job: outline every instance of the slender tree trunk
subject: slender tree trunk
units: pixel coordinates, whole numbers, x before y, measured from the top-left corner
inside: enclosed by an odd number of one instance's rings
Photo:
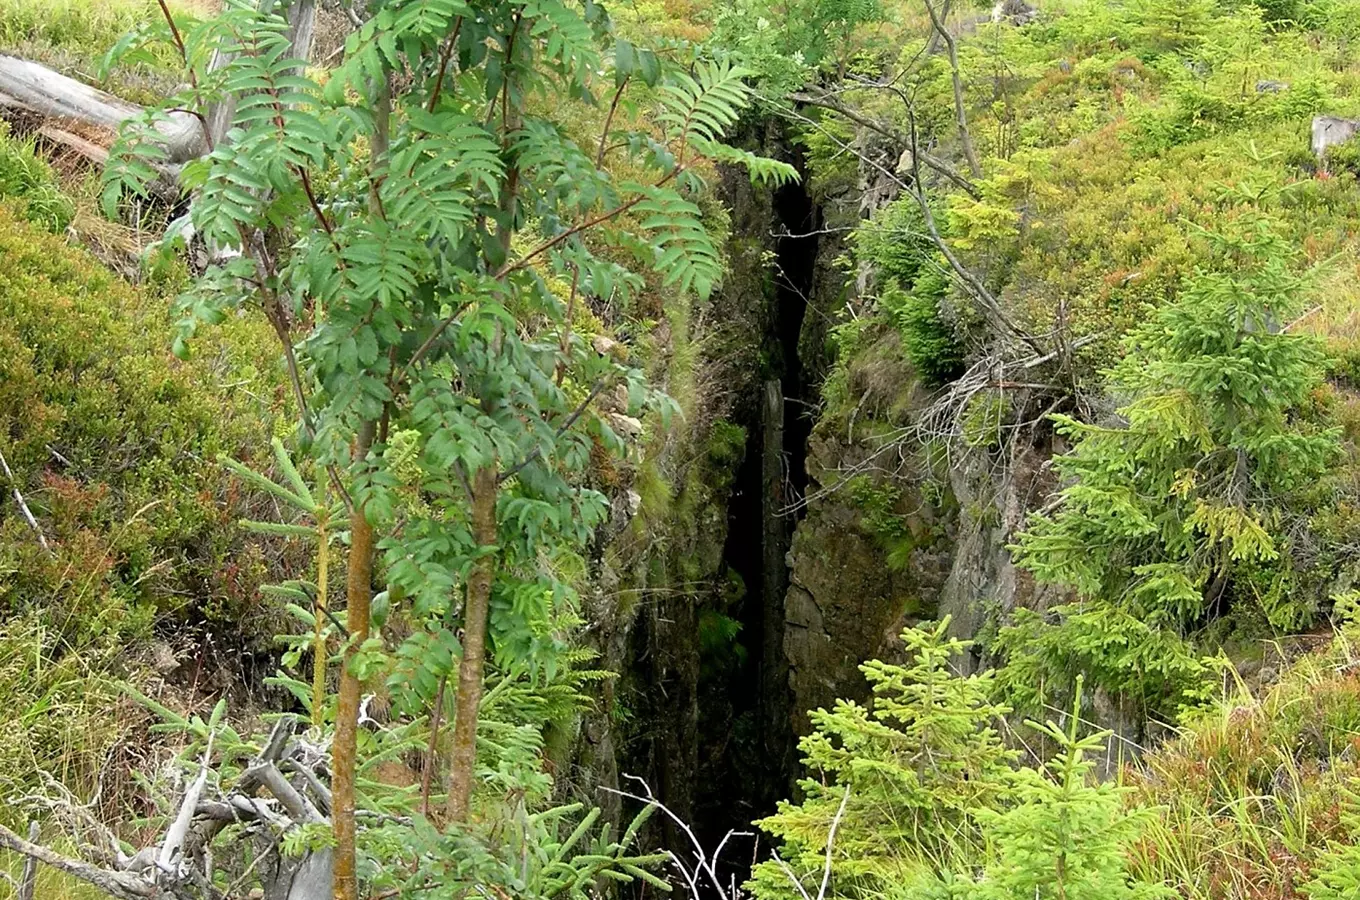
[[[334,855],[334,900],[357,900],[355,837],[355,783],[360,682],[352,670],[351,662],[368,635],[369,627],[374,541],[374,533],[364,514],[363,506],[356,500],[350,524],[351,540],[347,577],[347,619],[348,643],[342,664],[336,720],[336,731],[332,751],[332,805],[333,827],[336,844]],[[374,437],[374,422],[365,422],[360,428],[356,444],[356,459],[362,460],[367,456]]]
[[[926,52],[927,55],[932,55],[938,52],[940,41],[940,34],[938,30],[933,28],[932,33],[927,45]],[[939,13],[940,20],[947,23],[951,7],[951,0],[944,0]]]
[[[486,549],[496,545],[497,527],[495,511],[497,491],[497,474],[494,466],[488,466],[478,471],[474,479],[472,513],[474,538],[485,553],[476,560],[469,576],[466,591],[463,654],[459,665],[446,817],[451,824],[467,821],[475,772],[478,717],[483,688],[484,660],[490,596],[495,566],[494,556]]]
[[[313,724],[320,729],[322,724],[326,693],[327,645],[324,634],[328,605],[329,545],[329,524],[326,509],[327,491],[323,480],[318,490],[322,508],[318,517],[317,595],[314,613],[313,664]]]
[[[952,84],[956,123],[963,151],[973,178],[981,177],[982,171],[971,138],[967,123],[964,92],[961,75],[956,43],[933,4],[933,0],[924,0],[936,33],[945,45],[951,69]]]
[[[342,665],[336,717],[336,731],[333,748],[333,828],[336,842],[334,869],[334,900],[357,900],[355,794],[358,716],[361,684],[351,669],[351,661],[369,635],[372,572],[375,540],[372,527],[366,517],[362,504],[356,496],[351,517],[351,543],[347,587],[347,620],[348,642]],[[370,142],[370,171],[376,172],[389,147],[389,123],[391,107],[390,81],[385,80],[378,84],[374,110],[375,127]],[[377,423],[365,420],[357,432],[355,458],[362,463],[366,458],[375,438]],[[375,211],[380,210],[375,188],[369,204]]]

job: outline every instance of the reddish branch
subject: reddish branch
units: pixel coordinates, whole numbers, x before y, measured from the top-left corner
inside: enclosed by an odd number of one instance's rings
[[[614,95],[601,132],[595,162],[597,168],[602,167],[607,151],[606,140],[624,90],[631,78],[630,74],[619,84]]]
[[[453,51],[455,47],[463,19],[460,14],[455,21],[454,27],[444,45],[439,63],[434,88],[428,106],[428,112],[433,113],[437,107],[441,92]]]
[[[181,34],[168,6],[166,0],[158,0],[158,4],[171,32],[172,38],[186,70],[196,102],[201,106],[203,102],[196,74],[187,57],[187,50]],[[210,126],[206,118],[200,110],[184,110],[197,119],[202,130],[207,151],[211,153],[215,148]]]

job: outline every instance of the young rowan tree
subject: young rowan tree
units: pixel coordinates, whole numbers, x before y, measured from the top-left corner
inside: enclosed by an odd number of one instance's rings
[[[654,272],[654,286],[706,298],[722,274],[721,258],[694,200],[706,160],[745,164],[756,179],[779,183],[794,176],[791,168],[720,144],[747,99],[742,70],[679,47],[665,57],[614,37],[603,8],[590,0],[371,0],[335,71],[316,73],[292,57],[284,11],[229,0],[219,16],[200,22],[167,21],[142,37],[171,41],[185,64],[188,87],[123,135],[107,173],[106,200],[145,190],[163,153],[148,126],[177,108],[201,117],[227,100],[234,109],[231,127],[204,158],[185,165],[180,180],[193,199],[187,220],[213,250],[215,261],[181,299],[186,315],[176,346],[182,352],[197,326],[246,309],[266,316],[280,337],[302,419],[303,444],[349,509],[345,644],[333,752],[336,897],[355,898],[355,763],[360,682],[385,657],[381,641],[372,636],[375,566],[386,586],[377,617],[395,600],[458,658],[445,818],[455,827],[469,818],[476,772],[478,713],[487,654],[506,664],[549,665],[571,590],[553,562],[581,547],[608,506],[580,481],[594,442],[617,450],[621,442],[591,404],[627,384],[634,413],[647,399],[637,372],[591,350],[572,330],[583,297],[627,297],[648,285],[634,267]],[[431,653],[398,688],[427,705],[443,692]]]

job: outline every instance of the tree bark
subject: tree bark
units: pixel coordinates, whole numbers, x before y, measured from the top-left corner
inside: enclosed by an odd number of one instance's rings
[[[933,55],[938,52],[940,40],[940,34],[938,30],[932,29],[932,33],[927,45],[926,52],[927,55]],[[939,15],[940,19],[947,23],[950,12],[951,0],[944,0]]]
[[[494,466],[486,466],[475,474],[472,495],[473,535],[482,552],[474,564],[467,583],[464,622],[463,654],[459,665],[447,804],[447,820],[451,823],[467,822],[476,763],[476,737],[480,702],[482,697],[486,638],[489,613],[489,603],[495,566],[492,550],[497,540],[496,504],[497,474]]]
[[[334,900],[357,900],[355,801],[355,788],[358,718],[361,685],[350,664],[369,634],[371,590],[374,546],[374,532],[365,515],[363,504],[356,499],[351,519],[351,547],[348,560],[346,629],[349,635],[342,665],[336,716],[336,730],[332,753],[333,830],[336,843],[334,855]],[[367,457],[376,429],[374,422],[365,422],[360,428],[356,443],[355,458],[361,462]]]

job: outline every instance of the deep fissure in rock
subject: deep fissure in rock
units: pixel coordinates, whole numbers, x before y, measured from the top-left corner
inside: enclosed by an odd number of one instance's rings
[[[696,831],[710,848],[730,830],[747,830],[752,820],[773,812],[777,801],[788,796],[796,773],[787,666],[783,651],[784,597],[788,587],[787,553],[807,480],[806,459],[816,386],[808,382],[798,348],[816,267],[820,212],[800,183],[779,189],[773,199],[774,264],[768,288],[770,314],[764,342],[768,362],[762,379],[751,380],[757,395],[741,405],[747,434],[746,453],[735,478],[724,557],[726,568],[738,577],[745,592],[732,615],[739,628],[735,642],[704,646],[701,685],[700,736],[701,783],[695,786]],[[729,851],[725,873],[741,880],[751,860],[750,845]]]

